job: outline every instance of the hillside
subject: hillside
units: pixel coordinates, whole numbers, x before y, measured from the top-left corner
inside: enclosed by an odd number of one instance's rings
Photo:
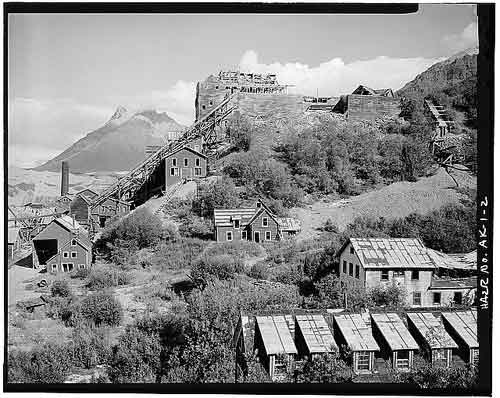
[[[91,132],[56,157],[34,169],[38,171],[60,171],[60,161],[68,160],[71,171],[81,173],[99,171],[119,171],[128,170],[144,159],[146,145],[161,145],[170,133],[186,129],[165,113],[159,113],[153,110],[149,110],[137,112],[132,112],[120,106],[105,125]]]

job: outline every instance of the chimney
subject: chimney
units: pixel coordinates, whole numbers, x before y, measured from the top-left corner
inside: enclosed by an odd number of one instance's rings
[[[61,196],[68,194],[69,190],[69,166],[67,161],[62,161],[61,166]]]

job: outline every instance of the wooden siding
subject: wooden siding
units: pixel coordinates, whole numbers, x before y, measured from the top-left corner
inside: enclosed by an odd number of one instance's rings
[[[169,187],[186,178],[204,178],[207,174],[207,159],[203,156],[201,156],[185,148],[165,158],[165,175],[166,187]],[[178,175],[171,175],[171,168],[175,167],[177,171]],[[199,168],[201,168],[201,175],[195,175],[195,168]],[[196,166],[196,159],[200,161],[200,166]],[[187,159],[188,164],[186,167],[183,159]],[[176,166],[174,166],[174,158],[176,161]]]
[[[90,207],[88,203],[85,199],[78,195],[71,201],[70,206],[70,213],[77,221],[83,225],[89,225],[90,214],[89,207]]]
[[[251,234],[247,240],[255,241],[255,232],[258,232],[260,237],[260,242],[266,241],[266,232],[271,232],[271,241],[279,239],[279,229],[278,224],[275,220],[265,208],[249,223],[249,230]],[[262,223],[264,218],[268,218],[268,226],[264,227]]]

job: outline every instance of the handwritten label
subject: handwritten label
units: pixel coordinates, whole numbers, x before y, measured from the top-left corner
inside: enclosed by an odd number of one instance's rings
[[[479,213],[480,215],[478,229],[479,235],[479,239],[478,243],[479,247],[478,253],[479,263],[479,304],[480,308],[485,310],[489,308],[489,291],[490,259],[488,258],[489,226],[488,222],[489,218],[488,197],[484,196],[479,205]]]

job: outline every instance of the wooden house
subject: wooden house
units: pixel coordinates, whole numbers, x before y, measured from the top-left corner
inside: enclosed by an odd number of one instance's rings
[[[90,200],[94,200],[98,195],[96,192],[88,188],[86,188],[76,193],[76,195],[80,195],[84,196]]]
[[[86,228],[89,228],[91,223],[90,210],[92,204],[92,200],[87,195],[83,195],[77,194],[70,203],[69,207],[70,215],[81,225]]]
[[[349,348],[352,353],[352,368],[355,373],[369,373],[375,371],[375,356],[381,349],[373,337],[371,324],[368,313],[364,318],[362,314],[351,313],[345,314],[334,315],[334,320],[336,325],[335,332],[335,336],[340,344],[344,344]]]
[[[470,363],[477,363],[479,360],[479,346],[477,334],[477,310],[470,310],[466,311],[444,312],[442,314],[444,326],[453,339],[458,343],[458,353],[463,360]]]
[[[299,358],[307,357],[308,359],[312,359],[319,354],[338,352],[338,347],[330,328],[324,316],[320,314],[305,314],[301,315],[297,314],[295,317],[295,327],[294,331],[295,339],[295,343],[298,353]]]
[[[108,224],[110,220],[116,217],[122,217],[130,212],[131,205],[127,202],[110,197],[98,205],[92,205],[90,208],[90,219],[91,227],[93,231],[97,231],[103,229]]]
[[[92,259],[92,246],[86,230],[80,226],[78,222],[67,215],[64,215],[53,220],[32,239],[33,251],[33,262],[35,268],[46,266],[48,272],[54,273],[59,272],[70,272],[78,268],[86,268],[90,267]]]
[[[453,349],[459,348],[453,339],[452,339],[445,329],[440,314],[435,314],[428,312],[410,312],[407,314],[408,320],[408,328],[422,349],[422,352],[428,361],[435,365],[450,367],[452,363],[452,359]]]
[[[168,155],[165,159],[165,170],[166,174],[165,179],[166,189],[171,186],[181,181],[186,180],[203,178],[207,176],[207,156],[200,152],[188,146],[185,146]],[[192,147],[196,147],[194,143]]]
[[[381,350],[380,353],[384,359],[390,361],[394,369],[403,370],[409,370],[413,365],[414,353],[419,350],[419,346],[397,313],[378,313],[376,314],[371,314],[373,335]]]

